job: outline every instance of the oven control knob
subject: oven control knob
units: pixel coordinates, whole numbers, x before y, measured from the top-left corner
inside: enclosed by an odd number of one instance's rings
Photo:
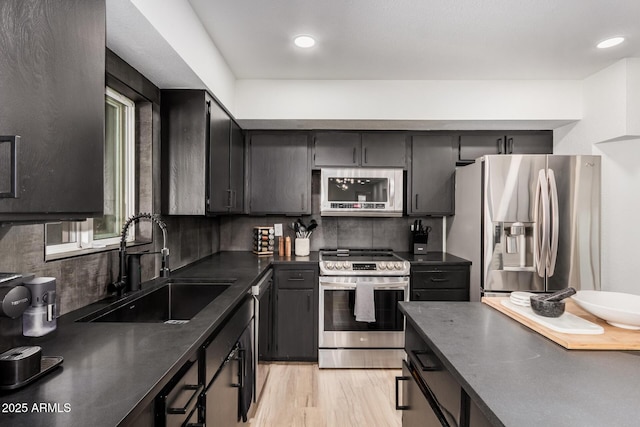
[[[393,270],[394,268],[394,263],[392,262],[388,262],[387,265],[387,269],[389,270]]]
[[[403,263],[399,262],[396,262],[394,266],[396,268],[394,269],[401,270],[403,267]]]
[[[344,263],[342,262],[337,262],[336,265],[336,269],[344,269]]]
[[[347,261],[343,262],[343,268],[347,270],[350,270],[352,267],[351,263]]]
[[[327,262],[326,264],[326,268],[330,270],[334,269],[334,263],[332,262]]]

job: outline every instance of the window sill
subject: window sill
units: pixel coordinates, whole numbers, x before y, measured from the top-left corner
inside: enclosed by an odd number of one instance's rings
[[[83,256],[93,254],[111,251],[119,249],[119,244],[112,244],[97,248],[85,248],[53,254],[45,255],[45,262],[55,261]],[[153,241],[135,241],[127,243],[127,248],[133,247],[137,247],[153,243]]]

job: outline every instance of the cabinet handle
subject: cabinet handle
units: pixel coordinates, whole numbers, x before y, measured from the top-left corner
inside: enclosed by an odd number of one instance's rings
[[[418,194],[415,194],[415,209],[418,210]]]
[[[367,154],[367,149],[365,146],[364,151],[364,163],[366,164],[368,163]]]
[[[5,164],[10,164],[10,179],[8,191],[0,192],[0,198],[18,198],[18,171],[17,167],[18,161],[18,146],[20,142],[20,136],[16,135],[12,136],[0,136],[0,144],[5,143],[9,144],[9,149],[10,153],[6,163]]]
[[[232,207],[232,190],[230,189],[228,189],[226,190],[227,194],[227,205],[224,207],[227,208],[227,209]]]
[[[514,143],[513,138],[509,138],[508,140],[507,138],[507,152],[508,154],[512,154],[513,152],[513,145]]]
[[[410,409],[408,405],[401,405],[399,401],[400,391],[399,393],[400,383],[402,381],[410,381],[412,377],[406,376],[396,376],[395,379],[395,404],[396,410],[406,410]],[[403,396],[404,398],[404,393]]]
[[[309,295],[307,295],[307,311],[311,312],[311,296]]]
[[[432,282],[448,282],[449,280],[450,279],[444,278],[437,278],[431,277],[430,280]]]
[[[194,392],[187,402],[184,407],[180,407],[176,408],[172,407],[167,408],[167,414],[186,414],[188,409],[191,405],[193,400],[199,395],[204,387],[203,385],[195,385],[185,384],[183,388],[183,392],[193,390]]]
[[[305,195],[303,192],[301,195],[301,210],[304,211],[305,209]]]
[[[355,164],[356,164],[356,149],[354,146],[352,153],[352,163]]]
[[[497,141],[497,146],[498,154],[504,154],[503,151],[503,140],[502,138],[498,138]]]

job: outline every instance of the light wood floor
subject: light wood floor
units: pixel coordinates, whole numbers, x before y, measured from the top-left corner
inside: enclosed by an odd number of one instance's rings
[[[253,418],[249,420],[250,427],[306,427],[310,426],[351,427],[372,427],[401,426],[401,411],[395,410],[395,377],[401,375],[401,370],[385,369],[319,369],[316,363],[273,363],[263,394]]]

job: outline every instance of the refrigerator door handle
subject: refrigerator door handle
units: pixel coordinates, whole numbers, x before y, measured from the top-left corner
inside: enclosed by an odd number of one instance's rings
[[[538,175],[534,207],[534,219],[535,223],[534,232],[534,260],[536,271],[540,277],[545,277],[545,272],[548,254],[549,230],[549,194],[548,183],[545,170],[541,169]]]
[[[548,277],[553,276],[557,260],[559,237],[559,216],[558,191],[554,171],[550,168],[547,173],[548,179],[551,214],[551,234],[547,265],[547,273]]]

